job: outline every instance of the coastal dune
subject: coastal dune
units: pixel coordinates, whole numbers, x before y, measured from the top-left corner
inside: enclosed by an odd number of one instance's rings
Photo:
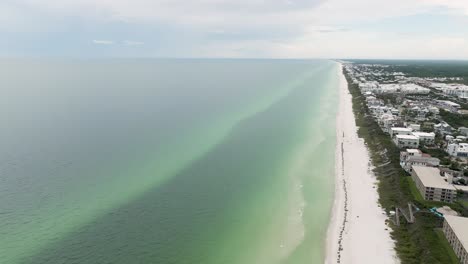
[[[348,90],[347,82],[342,72],[342,65],[338,68],[340,77],[339,98],[339,107],[336,126],[336,133],[335,198],[333,206],[331,220],[328,228],[326,249],[326,263],[399,263],[394,248],[394,242],[391,238],[389,228],[386,224],[387,217],[383,210],[378,203],[377,180],[371,171],[372,167],[367,149],[362,138],[358,137],[352,106],[351,96]]]

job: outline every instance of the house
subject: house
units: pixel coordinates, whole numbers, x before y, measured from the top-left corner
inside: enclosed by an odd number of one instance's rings
[[[429,106],[431,107],[428,107],[428,109],[431,113],[435,114],[439,114],[439,108],[433,106]]]
[[[383,131],[384,132],[389,133],[391,128],[396,122],[396,121],[395,117],[391,114],[384,114],[377,117],[378,124],[380,125]]]
[[[418,124],[411,124],[407,127],[409,128],[413,131],[416,132],[420,131],[421,126]]]
[[[366,96],[366,102],[368,106],[379,106],[383,104],[381,101],[382,100],[377,99],[375,96],[369,95],[371,96]],[[369,93],[371,92],[366,92]]]
[[[439,133],[443,135],[451,134],[453,130],[451,126],[446,123],[441,123],[434,125],[434,130],[438,133]]]
[[[435,167],[439,166],[440,162],[441,161],[437,158],[431,157],[430,155],[422,153],[419,149],[408,149],[405,151],[400,152],[400,164],[403,169],[407,172],[410,173],[412,172],[412,166],[418,166]]]
[[[463,172],[459,171],[452,170],[448,168],[441,167],[439,168],[441,175],[452,175],[454,178],[463,176]]]
[[[431,145],[435,143],[435,133],[431,132],[432,133],[422,132],[413,132],[413,135],[418,137],[421,144],[426,145]]]
[[[468,157],[468,143],[451,143],[447,145],[447,149],[446,150],[449,155],[456,157]]]
[[[400,148],[415,148],[419,147],[419,139],[417,136],[411,135],[396,135],[393,139],[394,143]]]
[[[463,264],[468,264],[468,218],[457,216],[449,215],[445,215],[444,218],[443,228],[443,232],[449,243],[452,247],[455,253],[459,260]]]
[[[397,135],[412,135],[412,130],[410,128],[400,127],[392,127],[389,131],[390,137],[393,138]]]
[[[464,127],[459,127],[458,130],[459,133],[465,136],[468,136],[468,128]]]
[[[418,166],[413,166],[412,178],[415,183],[417,188],[425,200],[446,202],[450,203],[453,202],[456,197],[456,190],[454,186],[446,182],[443,177],[440,176],[440,172],[438,168]]]

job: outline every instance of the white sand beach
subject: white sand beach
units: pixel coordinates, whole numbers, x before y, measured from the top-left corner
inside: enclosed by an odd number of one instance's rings
[[[357,263],[361,264],[368,263],[399,263],[394,248],[394,243],[390,236],[390,231],[385,222],[387,218],[383,211],[378,204],[377,181],[371,170],[371,165],[368,152],[363,140],[358,138],[352,106],[351,96],[348,91],[346,79],[340,72],[340,92],[339,109],[337,120],[336,174],[335,199],[327,235],[326,263]]]

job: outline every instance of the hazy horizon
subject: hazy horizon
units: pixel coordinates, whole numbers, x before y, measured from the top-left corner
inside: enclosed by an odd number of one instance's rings
[[[273,1],[255,0],[202,0],[188,1],[174,0],[170,1],[160,0],[153,1],[139,0],[73,0],[58,1],[48,0],[9,0],[0,2],[0,15],[2,19],[0,30],[4,40],[0,45],[0,57],[70,57],[165,58],[304,58],[327,59],[331,58],[392,59],[434,59],[453,60],[468,59],[468,2],[460,0],[398,0],[394,1],[372,0],[277,0]]]

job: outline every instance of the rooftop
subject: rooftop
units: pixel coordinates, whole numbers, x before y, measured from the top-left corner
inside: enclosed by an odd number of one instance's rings
[[[458,190],[460,190],[464,192],[468,192],[468,186],[462,185],[452,185]]]
[[[446,100],[439,100],[439,102],[444,103],[451,106],[456,107],[460,107],[460,105],[456,103]]]
[[[418,140],[420,139],[416,136],[412,135],[397,135],[396,138],[399,139],[411,139]]]
[[[468,249],[468,228],[466,228],[468,225],[468,218],[450,215],[445,215],[445,219],[456,235],[465,249]]]
[[[408,162],[430,162],[437,163],[441,161],[437,158],[436,158],[429,156],[411,156],[407,158]]]
[[[459,214],[454,210],[452,209],[448,206],[442,206],[444,207],[440,207],[436,209],[438,212],[443,214],[444,215],[449,215],[456,216]]]
[[[413,170],[421,181],[425,187],[441,188],[446,189],[452,190],[456,190],[454,186],[450,184],[449,184],[440,176],[440,172],[438,168],[429,167],[417,166],[413,166]]]
[[[413,135],[418,136],[424,136],[428,137],[435,136],[435,133],[431,132],[430,133],[424,132],[413,132]]]
[[[413,130],[409,128],[399,127],[392,127],[391,130],[394,131],[405,131],[410,132]]]

